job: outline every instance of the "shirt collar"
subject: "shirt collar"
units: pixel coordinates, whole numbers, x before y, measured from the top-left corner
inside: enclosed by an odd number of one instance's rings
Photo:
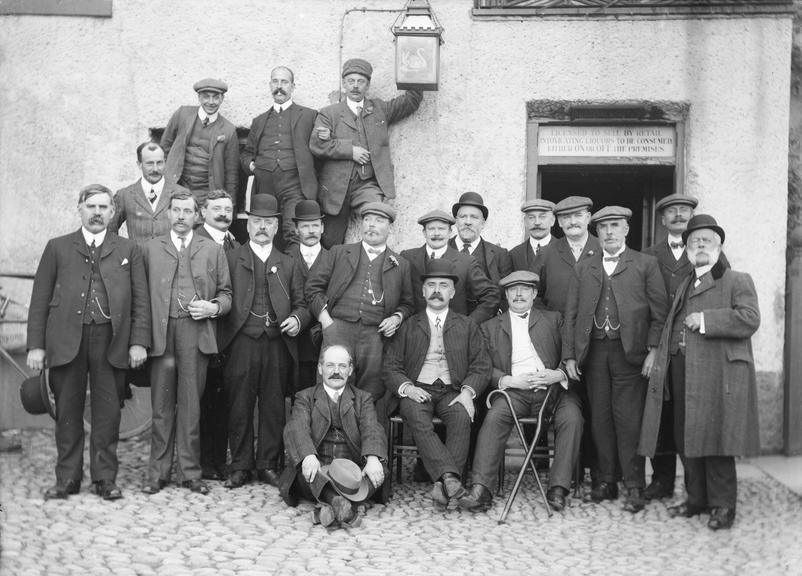
[[[308,246],[304,244],[300,243],[299,246],[299,250],[302,256],[306,257],[309,256],[316,258],[320,252],[322,248],[321,244],[319,242],[312,246]]]
[[[206,223],[204,223],[204,227],[214,241],[219,244],[222,245],[228,233],[227,231],[221,231],[213,227]]]
[[[603,255],[603,257],[617,257],[621,255],[625,250],[626,248],[626,244],[624,244],[617,252],[613,254],[609,254],[609,253],[603,250],[602,249]]]
[[[276,112],[282,111],[286,111],[293,103],[292,99],[290,99],[283,103],[284,104],[279,104],[275,102],[273,104],[273,110]]]
[[[548,234],[545,238],[538,240],[530,236],[529,241],[532,248],[534,251],[539,245],[541,248],[547,246],[550,242],[551,238],[551,234]]]
[[[257,244],[251,240],[249,240],[250,247],[257,256],[262,262],[266,262],[270,255],[272,251],[272,243],[268,244],[264,246]]]
[[[714,264],[710,264],[698,267],[697,267],[693,270],[695,270],[695,274],[697,279],[702,277],[705,274],[711,270]]]
[[[209,119],[209,123],[214,123],[217,119],[219,115],[219,112],[215,112],[213,115],[209,115],[204,111],[202,107],[198,107],[198,116],[202,122],[204,120],[207,118]]]
[[[170,232],[171,239],[173,243],[177,250],[180,250],[181,241],[179,236],[172,229]],[[185,237],[185,246],[189,246],[194,235],[193,231],[189,231]]]
[[[339,395],[340,397],[344,393],[345,387],[342,387],[338,389],[333,388],[324,383],[323,382],[323,387],[326,393],[331,400],[335,401]]]
[[[669,247],[671,242],[678,242],[684,244],[683,240],[681,235],[674,235],[670,233],[669,233],[667,237],[667,243],[669,243]]]
[[[87,246],[91,246],[92,242],[94,241],[96,247],[102,245],[106,235],[107,229],[105,229],[98,233],[94,234],[82,226],[81,229],[83,236]]]
[[[368,250],[372,250],[376,251],[377,250],[381,253],[383,253],[386,249],[386,244],[383,245],[378,247],[369,245],[364,241],[362,241],[361,244],[366,253],[369,253]]]
[[[448,244],[438,249],[434,249],[426,245],[425,249],[428,258],[433,252],[436,259],[442,258],[444,254],[448,248]]]
[[[363,97],[363,100],[359,102],[355,102],[348,98],[346,98],[346,103],[349,108],[355,115],[359,115],[360,110],[357,108],[364,108],[364,106],[366,101]]]
[[[157,182],[152,184],[143,177],[140,180],[142,190],[147,197],[152,189],[154,190],[158,197],[162,192],[164,188],[165,184],[165,178],[163,177]]]
[[[587,232],[584,237],[581,241],[577,242],[571,240],[566,237],[569,245],[572,249],[584,249],[585,246],[589,237]]]
[[[458,245],[461,252],[466,244],[470,253],[473,254],[481,240],[481,235],[477,239],[470,243],[466,243],[458,237]]]
[[[439,317],[441,321],[441,328],[445,323],[449,308],[447,308],[438,313],[436,313],[427,307],[426,309],[426,313],[429,320],[430,324],[434,325],[437,317]]]

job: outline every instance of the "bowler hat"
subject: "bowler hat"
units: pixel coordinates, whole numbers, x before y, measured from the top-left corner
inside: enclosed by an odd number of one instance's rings
[[[473,192],[465,192],[460,196],[459,201],[452,206],[452,213],[455,218],[458,211],[461,206],[472,206],[480,209],[485,219],[488,219],[488,209],[485,205],[482,197],[479,193]]]
[[[548,200],[540,198],[536,198],[526,201],[521,207],[521,212],[525,213],[531,211],[544,211],[553,212],[555,208],[555,204]]]
[[[28,378],[24,380],[20,387],[20,394],[21,402],[24,408],[28,413],[36,415],[48,413],[54,419],[56,419],[55,403],[50,394],[49,387],[49,369],[43,369],[39,375]]]
[[[359,466],[351,460],[340,458],[334,458],[330,464],[321,466],[319,473],[329,480],[332,487],[342,496],[354,502],[359,502],[363,501],[367,498],[370,488],[369,479],[363,475]]]
[[[342,77],[349,75],[347,74],[357,73],[364,76],[369,80],[371,79],[373,69],[370,63],[363,59],[359,58],[353,58],[346,61],[343,66]]]
[[[581,196],[569,196],[558,202],[555,207],[554,211],[555,215],[560,215],[569,213],[584,208],[590,210],[593,206],[593,202],[590,198]]]
[[[304,200],[296,203],[294,214],[292,218],[294,222],[303,221],[308,221],[321,219],[324,217],[321,213],[320,208],[317,202],[313,200]]]
[[[431,259],[426,261],[425,271],[420,276],[421,281],[424,281],[428,278],[446,278],[450,279],[456,284],[458,281],[458,277],[456,273],[456,267],[452,261],[441,258]]]
[[[592,215],[591,219],[591,223],[597,224],[606,220],[621,219],[629,220],[632,216],[632,212],[629,208],[618,206],[606,206]]]
[[[723,244],[725,237],[724,231],[718,224],[713,216],[705,214],[699,214],[694,216],[689,220],[687,228],[682,234],[683,243],[687,243],[687,239],[691,232],[701,229],[711,229],[719,235]]]
[[[502,289],[505,289],[517,285],[525,285],[530,286],[536,289],[539,287],[540,278],[536,273],[525,270],[518,270],[506,276],[500,280],[499,284]]]
[[[424,227],[428,222],[437,221],[441,221],[451,225],[455,224],[455,219],[450,215],[444,211],[440,210],[433,210],[420,217],[417,222]]]
[[[277,201],[275,197],[269,194],[257,194],[252,196],[249,209],[245,212],[249,215],[260,217],[277,217],[282,214],[278,211]]]
[[[698,199],[692,196],[684,194],[674,193],[659,200],[656,205],[656,209],[659,211],[667,207],[674,205],[687,205],[694,209],[699,203]]]
[[[197,82],[193,85],[193,89],[197,92],[213,92],[223,94],[227,92],[228,88],[227,84],[220,80],[212,78],[206,78]]]
[[[391,206],[382,202],[369,202],[364,204],[360,210],[360,214],[363,218],[368,214],[376,214],[388,218],[393,223],[397,215],[395,209]]]

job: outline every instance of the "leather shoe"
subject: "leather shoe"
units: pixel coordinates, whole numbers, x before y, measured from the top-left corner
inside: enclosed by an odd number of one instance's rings
[[[706,511],[706,507],[695,505],[685,501],[680,504],[668,507],[667,510],[670,517],[680,517],[689,518],[700,514]]]
[[[707,525],[710,529],[715,531],[718,530],[731,528],[735,519],[735,509],[733,508],[714,507],[711,512],[711,515]]]
[[[556,511],[562,511],[566,505],[566,497],[569,492],[566,488],[559,486],[553,486],[548,489],[546,497],[548,503],[551,508]]]
[[[486,486],[475,482],[471,487],[470,491],[465,493],[465,495],[458,500],[459,508],[473,512],[484,511],[490,508],[492,501],[492,495]]]
[[[105,500],[114,500],[122,498],[122,492],[113,481],[109,480],[94,481],[94,490],[96,494],[100,496]]]
[[[276,469],[266,468],[264,469],[257,469],[257,477],[260,482],[266,483],[273,486],[278,487],[280,474]]]
[[[646,502],[643,488],[628,488],[626,498],[623,508],[625,512],[636,513],[644,509]]]
[[[168,484],[168,480],[160,479],[156,481],[149,481],[142,487],[142,492],[149,495],[152,495],[157,493]]]
[[[465,495],[466,491],[459,477],[453,473],[444,473],[441,478],[446,495],[449,500],[454,499],[458,499]]]
[[[334,511],[336,521],[341,524],[348,524],[352,522],[356,515],[356,511],[350,500],[349,500],[341,495],[337,495],[332,498],[331,507]]]
[[[245,470],[235,470],[230,474],[229,478],[225,481],[224,486],[226,488],[232,489],[241,487],[242,486],[250,481],[250,472]]]
[[[448,505],[448,498],[446,494],[443,482],[438,480],[434,483],[432,493],[432,497],[433,503],[436,509],[441,511],[446,509]]]
[[[77,494],[80,489],[80,482],[72,480],[68,480],[63,482],[59,481],[53,486],[47,489],[44,493],[44,500],[57,499],[65,499],[70,495]]]
[[[225,475],[219,468],[215,467],[203,467],[202,470],[201,478],[205,480],[220,481],[225,479]]]
[[[186,480],[181,483],[182,487],[186,488],[195,493],[205,495],[209,493],[209,489],[205,482],[199,479],[195,479],[193,480]]]
[[[646,488],[644,492],[644,497],[648,500],[655,500],[673,497],[674,490],[672,485],[670,486],[659,480],[653,480]]]
[[[591,491],[587,496],[585,500],[597,503],[607,500],[614,500],[618,498],[618,487],[616,482],[610,482],[600,481]]]
[[[320,524],[325,527],[327,527],[334,523],[335,519],[335,515],[334,511],[330,505],[321,502],[318,507],[313,511],[312,516],[313,524]]]

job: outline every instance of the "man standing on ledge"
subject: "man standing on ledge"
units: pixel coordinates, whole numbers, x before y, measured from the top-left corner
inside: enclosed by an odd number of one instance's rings
[[[759,454],[756,372],[750,339],[761,323],[755,286],[749,274],[733,271],[723,264],[721,250],[725,235],[712,216],[701,214],[691,218],[682,236],[693,271],[680,286],[663,330],[655,364],[648,388],[639,448],[641,454],[654,456],[667,385],[673,400],[673,426],[676,445],[685,468],[686,502],[668,508],[669,515],[676,517],[690,517],[711,511],[707,526],[712,530],[729,529],[736,518],[737,480],[734,456]]]
[[[308,143],[312,153],[323,161],[319,174],[320,188],[318,202],[327,216],[323,244],[328,248],[343,242],[352,211],[369,202],[381,202],[395,197],[394,173],[390,155],[388,129],[390,125],[407,117],[417,110],[423,98],[422,92],[411,90],[389,101],[366,98],[373,70],[369,62],[355,57],[345,62],[342,72],[342,83],[346,96],[345,100],[321,109],[315,122],[315,129]]]
[[[204,204],[205,197],[211,190],[223,189],[235,199],[237,194],[239,161],[239,146],[235,126],[218,112],[229,86],[219,80],[208,78],[195,83],[193,87],[198,94],[199,106],[182,106],[171,117],[162,136],[161,145],[166,155],[165,178],[170,185],[177,183],[189,189],[197,199],[200,206]]]
[[[284,251],[292,244],[298,244],[298,238],[292,218],[297,203],[305,199],[316,201],[318,186],[313,157],[309,149],[309,141],[315,121],[316,111],[293,102],[292,95],[295,88],[293,71],[280,65],[271,71],[269,88],[273,98],[272,106],[267,111],[253,119],[248,138],[241,156],[242,167],[246,174],[254,174],[253,194],[270,194],[277,198],[282,216],[282,230],[273,243]]]

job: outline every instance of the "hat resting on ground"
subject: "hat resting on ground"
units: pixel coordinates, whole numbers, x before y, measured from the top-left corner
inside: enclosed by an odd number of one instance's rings
[[[367,498],[370,488],[370,482],[368,478],[362,475],[362,472],[359,466],[351,460],[339,458],[334,458],[330,464],[321,466],[319,473],[329,480],[332,487],[342,496],[354,502],[359,502],[363,501]]]

